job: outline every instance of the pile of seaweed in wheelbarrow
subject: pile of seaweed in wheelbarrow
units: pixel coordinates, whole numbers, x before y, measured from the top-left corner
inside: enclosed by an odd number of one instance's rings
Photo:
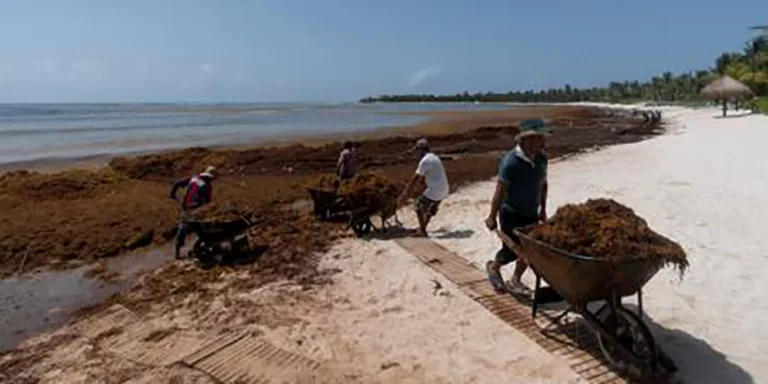
[[[557,210],[556,214],[543,224],[533,227],[529,234],[533,238],[576,254],[602,258],[618,263],[625,259],[641,257],[661,267],[672,265],[678,269],[682,276],[689,264],[684,250],[680,245],[649,228],[648,223],[631,209],[611,199],[590,199],[584,203],[564,205]]]
[[[333,191],[337,190],[340,186],[340,181],[339,177],[333,174],[322,174],[308,183],[307,188],[318,190]]]
[[[374,228],[369,216],[377,215],[381,217],[381,229],[384,229],[386,220],[396,215],[400,187],[382,174],[369,172],[359,174],[351,179],[340,181],[333,175],[321,175],[306,186],[314,202],[316,216],[322,220],[331,220],[335,218],[339,218],[349,221],[350,226],[356,234],[361,235],[367,234]]]
[[[229,202],[221,203],[212,202],[194,211],[194,215],[197,220],[206,221],[228,221],[237,220],[245,217],[249,217],[252,215],[253,209],[245,204],[234,202]]]
[[[396,203],[400,190],[397,185],[388,180],[385,176],[375,173],[363,173],[353,178],[342,182],[338,190],[338,195],[344,199],[351,205],[357,207],[368,207],[372,209],[383,209]]]

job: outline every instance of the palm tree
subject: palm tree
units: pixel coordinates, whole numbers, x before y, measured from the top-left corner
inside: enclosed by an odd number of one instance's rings
[[[747,85],[754,91],[764,88],[768,82],[768,72],[760,71],[753,71],[747,63],[737,62],[728,66],[725,71],[726,75]],[[739,100],[736,100],[736,107],[738,110],[739,104]]]
[[[715,66],[714,71],[722,75],[725,73],[725,69],[732,63],[744,61],[744,56],[740,53],[724,53],[717,57]]]
[[[749,28],[749,29],[757,32],[758,36],[757,38],[759,38],[768,37],[768,25],[761,25],[757,26],[753,26]]]

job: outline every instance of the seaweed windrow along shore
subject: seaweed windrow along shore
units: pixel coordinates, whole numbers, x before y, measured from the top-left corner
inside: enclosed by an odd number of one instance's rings
[[[304,223],[308,213],[280,208],[308,198],[304,185],[321,174],[334,172],[340,142],[310,146],[299,144],[238,150],[217,150],[201,148],[112,160],[107,167],[95,170],[77,170],[48,174],[20,171],[0,176],[0,200],[7,209],[0,212],[4,225],[0,227],[0,275],[9,276],[18,272],[23,263],[23,271],[31,271],[39,267],[67,268],[120,254],[137,247],[160,244],[169,240],[178,215],[178,205],[167,196],[173,179],[201,171],[207,164],[217,167],[219,175],[215,183],[215,200],[218,205],[247,211],[257,217],[273,219],[256,226],[264,243],[270,245],[264,259],[295,253],[298,260],[318,250],[333,237],[324,234],[342,230],[330,224]],[[431,145],[444,159],[452,188],[470,182],[487,179],[495,174],[499,156],[514,145],[515,121],[483,126],[480,120],[476,128],[458,132],[428,135]],[[549,115],[555,130],[548,149],[552,157],[573,153],[585,148],[636,141],[655,133],[661,127],[643,124],[642,119],[602,109],[569,107]],[[417,161],[405,152],[413,143],[414,135],[403,135],[359,141],[359,161],[362,171],[376,170],[393,182],[403,184],[413,173]],[[286,233],[312,232],[311,242],[286,241]]]

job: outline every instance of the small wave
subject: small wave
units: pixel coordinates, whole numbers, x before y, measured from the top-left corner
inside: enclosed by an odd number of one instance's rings
[[[93,126],[41,128],[0,130],[0,137],[27,136],[56,135],[82,133],[139,131],[186,128],[202,128],[216,126],[232,126],[249,124],[258,125],[272,122],[261,119],[257,120],[253,119],[207,119],[204,121],[182,121],[157,124],[132,125],[107,127]]]

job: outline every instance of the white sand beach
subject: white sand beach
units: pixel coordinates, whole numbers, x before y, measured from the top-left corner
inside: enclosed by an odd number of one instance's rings
[[[768,289],[768,239],[764,236],[765,216],[768,211],[768,156],[764,149],[768,134],[768,116],[758,115],[719,119],[717,109],[700,109],[664,108],[664,115],[671,125],[668,134],[639,143],[611,147],[552,164],[550,175],[549,216],[561,205],[597,197],[612,198],[631,207],[655,229],[679,242],[687,251],[691,266],[682,283],[674,270],[664,270],[646,286],[644,302],[656,338],[680,367],[679,375],[688,382],[705,383],[768,382],[768,331],[760,325],[768,314],[768,309],[762,296]],[[484,227],[483,222],[493,190],[493,182],[475,184],[450,196],[433,222],[434,239],[472,261],[482,263],[494,254],[499,243]]]
[[[580,383],[584,382],[562,359],[550,355],[532,341],[503,322],[457,289],[452,283],[391,241],[350,239],[338,245],[326,265],[343,270],[334,277],[334,284],[318,293],[315,300],[328,305],[319,305],[296,312],[305,322],[273,331],[265,330],[271,343],[286,349],[292,349],[311,357],[344,374],[350,382],[379,383]]]
[[[688,253],[691,266],[682,283],[674,270],[663,270],[646,287],[644,304],[654,336],[679,366],[682,381],[700,383],[735,383],[768,382],[768,332],[759,325],[768,314],[768,308],[760,296],[768,289],[768,240],[762,236],[768,204],[768,160],[762,146],[768,137],[768,116],[746,116],[720,120],[715,109],[664,108],[671,129],[667,134],[639,143],[606,148],[552,163],[550,174],[550,216],[562,204],[598,197],[610,197],[635,209],[656,230],[680,242]],[[320,362],[326,374],[309,382],[412,383],[578,383],[585,382],[564,360],[549,353],[465,295],[457,287],[390,240],[345,239],[324,256],[323,267],[339,270],[331,285],[306,288],[289,284],[273,284],[237,296],[253,302],[255,311],[268,311],[293,320],[259,325],[248,320],[254,309],[247,309],[238,321],[218,324],[219,334],[242,328],[255,330],[272,345]],[[113,351],[95,346],[101,341],[77,337],[31,365],[27,372],[49,378],[48,382],[97,382],[130,374],[139,382],[210,382],[198,372],[178,367],[149,369],[122,359],[118,365]],[[480,266],[496,252],[500,242],[483,227],[493,189],[492,180],[461,189],[447,198],[431,225],[430,238]],[[183,329],[219,321],[238,308],[226,308],[229,297],[225,293],[197,318],[187,308],[148,314],[146,319]],[[416,224],[411,212],[404,210],[399,217],[409,226]],[[33,345],[50,336],[41,336],[24,344]],[[71,326],[56,333],[72,332]]]

